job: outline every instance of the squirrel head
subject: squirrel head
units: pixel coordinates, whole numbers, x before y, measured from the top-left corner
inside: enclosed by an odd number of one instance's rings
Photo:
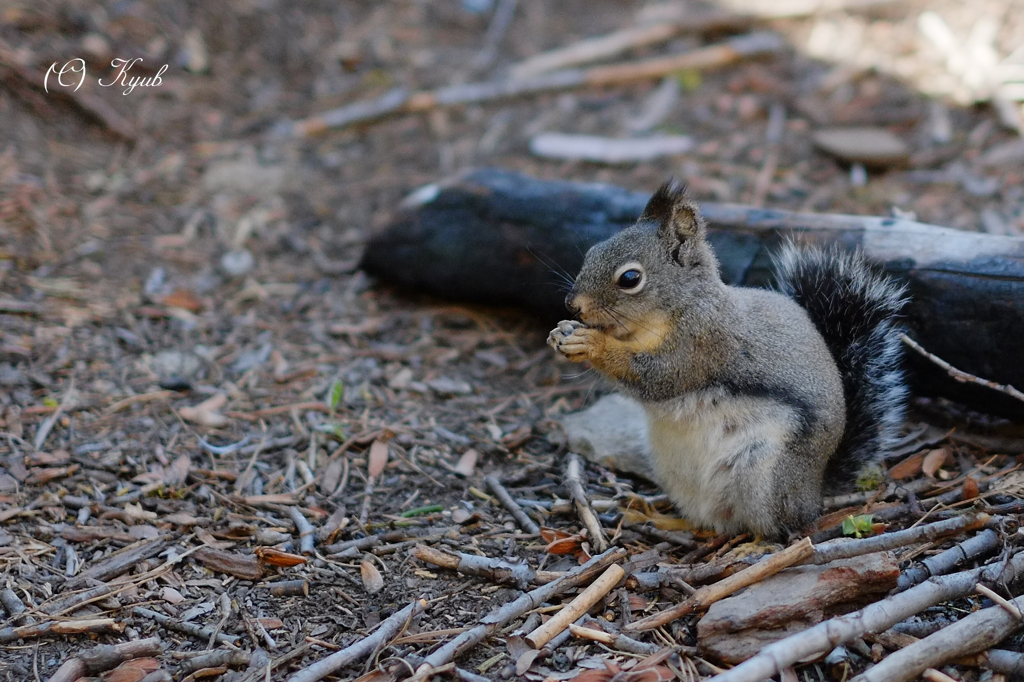
[[[619,338],[631,337],[658,320],[666,323],[673,313],[683,313],[700,302],[709,285],[721,284],[717,262],[706,240],[706,226],[695,205],[686,199],[684,186],[671,181],[658,188],[635,224],[590,249],[565,303],[588,326],[601,328]]]

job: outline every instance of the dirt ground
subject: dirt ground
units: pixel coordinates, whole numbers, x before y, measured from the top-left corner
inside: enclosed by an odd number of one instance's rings
[[[985,16],[995,23],[991,44],[1002,59],[1024,45],[1024,6],[1019,2],[911,2],[761,22],[790,41],[781,57],[679,75],[678,101],[652,130],[693,136],[694,152],[637,165],[611,166],[537,159],[529,153],[529,139],[544,130],[626,137],[650,108],[660,83],[572,91],[398,116],[301,140],[275,136],[279,124],[382,94],[394,86],[421,89],[502,77],[512,63],[551,48],[632,25],[644,2],[521,0],[489,66],[478,63],[493,10],[470,0],[168,2],[48,0],[0,6],[0,587],[13,589],[38,624],[50,598],[109,579],[75,580],[115,550],[142,541],[161,546],[130,569],[137,582],[76,609],[73,616],[115,620],[85,635],[16,638],[0,645],[0,680],[47,679],[69,655],[97,644],[158,635],[166,646],[158,664],[181,680],[189,653],[208,649],[211,631],[230,634],[244,651],[263,650],[262,663],[219,679],[282,679],[361,635],[416,597],[430,605],[401,641],[338,673],[342,680],[424,654],[452,629],[470,625],[516,590],[425,564],[407,554],[418,532],[442,547],[566,571],[576,558],[544,552],[549,539],[525,534],[485,490],[484,475],[497,475],[518,499],[563,499],[564,457],[555,420],[607,390],[591,375],[557,361],[544,343],[548,325],[525,314],[432,300],[373,281],[356,267],[364,241],[416,187],[468,168],[494,165],[548,178],[607,182],[650,192],[670,175],[687,181],[694,198],[792,209],[877,215],[913,214],[922,221],[969,230],[1024,235],[1024,148],[993,107],[920,31],[921,15],[932,10],[965,42]],[[811,132],[832,123],[883,126],[910,144],[910,160],[901,168],[858,170],[813,148]],[[255,548],[274,546],[299,554],[294,511],[317,528],[318,555],[299,567],[256,564],[256,578],[191,557],[162,570],[166,561],[203,545],[250,558]],[[526,674],[531,679],[568,679],[609,650],[572,640]],[[498,637],[472,648],[458,666],[494,680],[515,677],[515,663]],[[665,559],[693,563],[723,546],[698,534],[699,553],[621,528],[617,542],[632,549],[658,546]],[[591,466],[589,492],[599,498],[658,493],[650,484]],[[408,533],[373,553],[326,559],[326,547],[383,530]],[[41,86],[48,66],[80,57],[87,63],[82,89]],[[960,445],[944,466],[952,478],[976,460],[998,469],[1008,455]],[[106,87],[118,58],[144,57],[132,73],[162,79],[150,87]],[[676,52],[723,38],[682,34],[667,43],[634,50],[620,60]],[[176,632],[132,610],[140,607],[209,628],[205,638]],[[682,620],[659,635],[677,645],[695,646],[694,620]],[[309,596],[274,596],[266,584],[283,579],[307,579]],[[776,151],[765,140],[769,111],[780,104],[787,116]],[[915,412],[907,431],[919,433],[925,419],[946,427],[944,412]],[[546,525],[577,535],[576,516],[551,514]],[[809,664],[800,677],[821,680],[837,669]],[[768,154],[777,154],[775,170],[759,183]],[[964,669],[962,679],[985,679],[979,669]],[[0,629],[27,623],[9,616]],[[384,586],[369,594],[375,572]]]

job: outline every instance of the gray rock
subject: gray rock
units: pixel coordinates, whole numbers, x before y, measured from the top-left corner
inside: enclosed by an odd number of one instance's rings
[[[178,378],[185,381],[190,381],[196,378],[203,366],[203,361],[195,353],[176,351],[161,351],[154,355],[150,363],[150,369],[158,376],[161,381],[173,378]]]
[[[848,162],[883,167],[899,165],[907,161],[911,151],[904,141],[884,128],[860,127],[822,128],[812,135],[813,143],[821,150]]]
[[[601,466],[650,478],[647,424],[643,408],[637,401],[620,394],[612,394],[603,397],[586,410],[563,417],[560,423],[567,436],[569,448]]]
[[[223,271],[231,277],[239,277],[244,275],[251,271],[255,265],[255,261],[251,252],[246,249],[237,249],[225,253],[221,259],[220,264]]]
[[[262,165],[257,161],[243,160],[239,161],[227,161],[211,164],[203,175],[202,182],[204,189],[209,192],[232,191],[245,194],[264,196],[279,191],[288,179],[289,169],[282,165]]]
[[[473,391],[471,385],[464,381],[451,379],[443,377],[440,377],[426,382],[429,387],[440,396],[445,397],[472,395]]]

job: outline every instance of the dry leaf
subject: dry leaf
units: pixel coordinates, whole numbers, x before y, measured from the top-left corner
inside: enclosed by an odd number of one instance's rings
[[[150,511],[144,510],[139,503],[129,503],[131,502],[125,504],[124,508],[127,515],[135,521],[152,521],[157,519],[158,517],[157,513]]]
[[[942,466],[952,463],[952,455],[946,448],[940,448],[928,452],[923,459],[921,469],[925,475],[931,478],[935,478],[938,471]]]
[[[178,486],[184,483],[190,470],[191,465],[191,461],[188,454],[182,454],[173,461],[169,466],[164,469],[162,480],[165,485],[172,487]]]
[[[266,630],[275,630],[284,628],[284,624],[281,619],[272,617],[261,617],[256,619]]]
[[[195,527],[194,532],[197,538],[205,545],[214,549],[226,549],[232,547],[235,543],[227,541],[218,540],[208,531],[200,527]]]
[[[455,473],[467,478],[473,475],[479,454],[475,449],[470,448],[460,457],[454,469]]]
[[[260,561],[265,564],[282,567],[288,567],[306,563],[307,561],[306,557],[286,552],[270,547],[259,547],[254,550],[255,554]]]
[[[524,675],[530,668],[540,653],[540,650],[530,649],[531,650],[524,651],[518,658],[516,662],[516,674],[520,676]]]
[[[192,407],[187,406],[180,408],[179,413],[183,419],[202,425],[216,428],[224,425],[228,423],[228,418],[216,412],[227,403],[227,396],[221,392],[208,399]]]
[[[892,467],[889,472],[893,479],[898,480],[915,477],[921,472],[925,454],[923,453],[918,453],[908,457]]]
[[[194,516],[186,512],[177,512],[161,517],[160,522],[167,523],[174,525],[187,526],[193,526],[198,523],[198,519]]]
[[[360,564],[361,575],[364,588],[368,594],[374,594],[380,591],[384,586],[383,578],[380,572],[371,560],[364,558]]]
[[[269,358],[273,368],[273,374],[275,381],[282,382],[286,380],[289,367],[289,363],[279,351],[275,349],[271,353]]]
[[[388,461],[389,449],[387,443],[379,439],[373,441],[369,449],[368,466],[368,475],[371,477],[377,477],[382,473]]]
[[[962,490],[963,500],[968,500],[976,498],[979,494],[979,486],[977,481],[972,477],[968,476],[963,483]]]
[[[203,307],[203,302],[196,294],[186,289],[176,289],[170,294],[164,297],[161,302],[167,306],[181,308],[193,313],[197,313],[201,311]]]
[[[177,590],[171,587],[164,587],[161,592],[161,599],[171,604],[178,604],[184,601],[184,596]]]
[[[581,549],[581,544],[583,539],[583,535],[571,535],[559,530],[548,528],[542,528],[541,533],[542,539],[548,543],[545,552],[553,554],[577,554]]]

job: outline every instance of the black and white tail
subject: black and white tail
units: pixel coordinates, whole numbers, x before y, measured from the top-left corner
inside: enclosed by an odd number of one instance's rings
[[[837,249],[800,246],[790,243],[775,258],[775,269],[779,290],[792,298],[806,310],[830,349],[841,373],[846,401],[846,428],[838,449],[828,463],[825,475],[825,490],[835,491],[850,484],[864,464],[878,460],[895,440],[903,420],[908,392],[901,367],[902,350],[900,326],[897,319],[907,300],[905,287],[871,269],[861,255],[843,252]]]

